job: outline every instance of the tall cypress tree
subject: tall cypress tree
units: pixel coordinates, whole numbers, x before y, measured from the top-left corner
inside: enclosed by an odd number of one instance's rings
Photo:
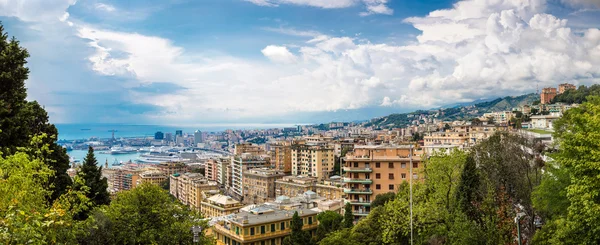
[[[71,185],[71,180],[66,171],[69,167],[69,158],[64,148],[56,144],[58,132],[54,125],[48,122],[48,116],[44,108],[35,101],[26,101],[27,93],[25,82],[28,78],[29,70],[26,66],[29,54],[25,48],[21,47],[15,38],[9,39],[0,23],[0,152],[6,155],[11,155],[15,153],[18,147],[28,147],[33,135],[47,134],[42,143],[49,145],[50,151],[41,156],[48,165],[55,173],[50,180],[47,188],[52,191],[51,202],[57,198]]]
[[[313,242],[309,233],[305,231],[302,230],[303,224],[302,220],[299,216],[297,211],[296,211],[293,216],[291,221],[290,224],[291,231],[290,236],[286,237],[283,242],[284,245],[309,245],[313,244]]]
[[[480,216],[475,204],[481,202],[482,196],[481,198],[479,189],[480,183],[480,178],[476,164],[474,159],[472,155],[468,155],[466,159],[461,176],[457,189],[456,197],[461,209],[467,216],[470,220],[480,222]]]
[[[102,166],[98,167],[97,161],[95,157],[93,148],[90,146],[86,157],[80,170],[77,174],[85,181],[85,185],[90,188],[89,192],[86,196],[93,202],[93,206],[106,205],[110,203],[110,196],[107,189],[108,188],[107,179],[104,177],[102,177]]]
[[[345,208],[343,223],[342,224],[342,228],[352,228],[353,226],[354,217],[352,211],[350,203],[346,203]]]

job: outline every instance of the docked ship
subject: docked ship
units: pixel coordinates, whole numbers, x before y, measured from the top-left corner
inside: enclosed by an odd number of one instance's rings
[[[136,162],[141,163],[149,163],[156,164],[164,162],[182,162],[189,161],[189,159],[185,159],[175,153],[167,153],[151,152],[148,154],[144,154],[140,155],[136,161]]]
[[[137,151],[137,149],[132,147],[111,147],[109,154],[115,155],[118,154],[127,154],[136,153]]]

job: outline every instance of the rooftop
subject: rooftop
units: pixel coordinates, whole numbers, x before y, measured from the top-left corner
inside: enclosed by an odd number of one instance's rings
[[[260,205],[256,206],[248,211],[241,211],[234,215],[228,216],[228,220],[231,222],[241,226],[250,226],[254,225],[286,220],[291,219],[295,211],[302,217],[310,215],[316,215],[318,212],[308,209],[301,208],[296,210],[284,210],[280,210],[273,206],[269,205]],[[243,221],[247,219],[247,222]]]

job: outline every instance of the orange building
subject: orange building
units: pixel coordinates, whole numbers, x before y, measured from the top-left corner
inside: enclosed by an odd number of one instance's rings
[[[561,94],[568,90],[574,90],[576,89],[575,85],[567,83],[563,83],[558,86],[558,94]]]
[[[557,94],[557,90],[556,88],[548,87],[547,88],[543,88],[540,97],[541,104],[548,104],[555,98]]]
[[[284,172],[284,173],[288,174],[292,172],[292,157],[291,159],[292,151],[290,142],[283,142],[276,144],[272,144],[271,146],[273,153],[273,157],[274,161],[273,162],[275,166],[274,167],[279,170]]]
[[[343,180],[345,188],[344,191],[346,198],[352,206],[354,216],[367,216],[370,211],[371,202],[375,199],[376,195],[391,192],[397,192],[400,184],[411,179],[419,179],[419,174],[422,169],[421,162],[420,153],[417,154],[411,145],[371,145],[367,146],[356,146],[353,152],[349,152],[346,156],[344,170],[346,173]],[[412,162],[413,174],[414,175],[410,176],[410,165]]]

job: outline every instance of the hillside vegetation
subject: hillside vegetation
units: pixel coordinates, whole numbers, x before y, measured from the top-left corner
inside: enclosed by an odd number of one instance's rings
[[[528,104],[530,104],[539,99],[538,95],[534,93],[529,94],[518,96],[509,96],[485,102],[477,103],[473,105],[460,106],[447,108],[443,108],[431,110],[419,110],[409,113],[393,114],[376,119],[366,125],[366,126],[387,127],[403,127],[409,125],[412,121],[417,119],[419,115],[432,116],[440,120],[446,121],[459,120],[468,120],[473,118],[482,116],[485,113],[497,111],[510,111],[515,108]]]

